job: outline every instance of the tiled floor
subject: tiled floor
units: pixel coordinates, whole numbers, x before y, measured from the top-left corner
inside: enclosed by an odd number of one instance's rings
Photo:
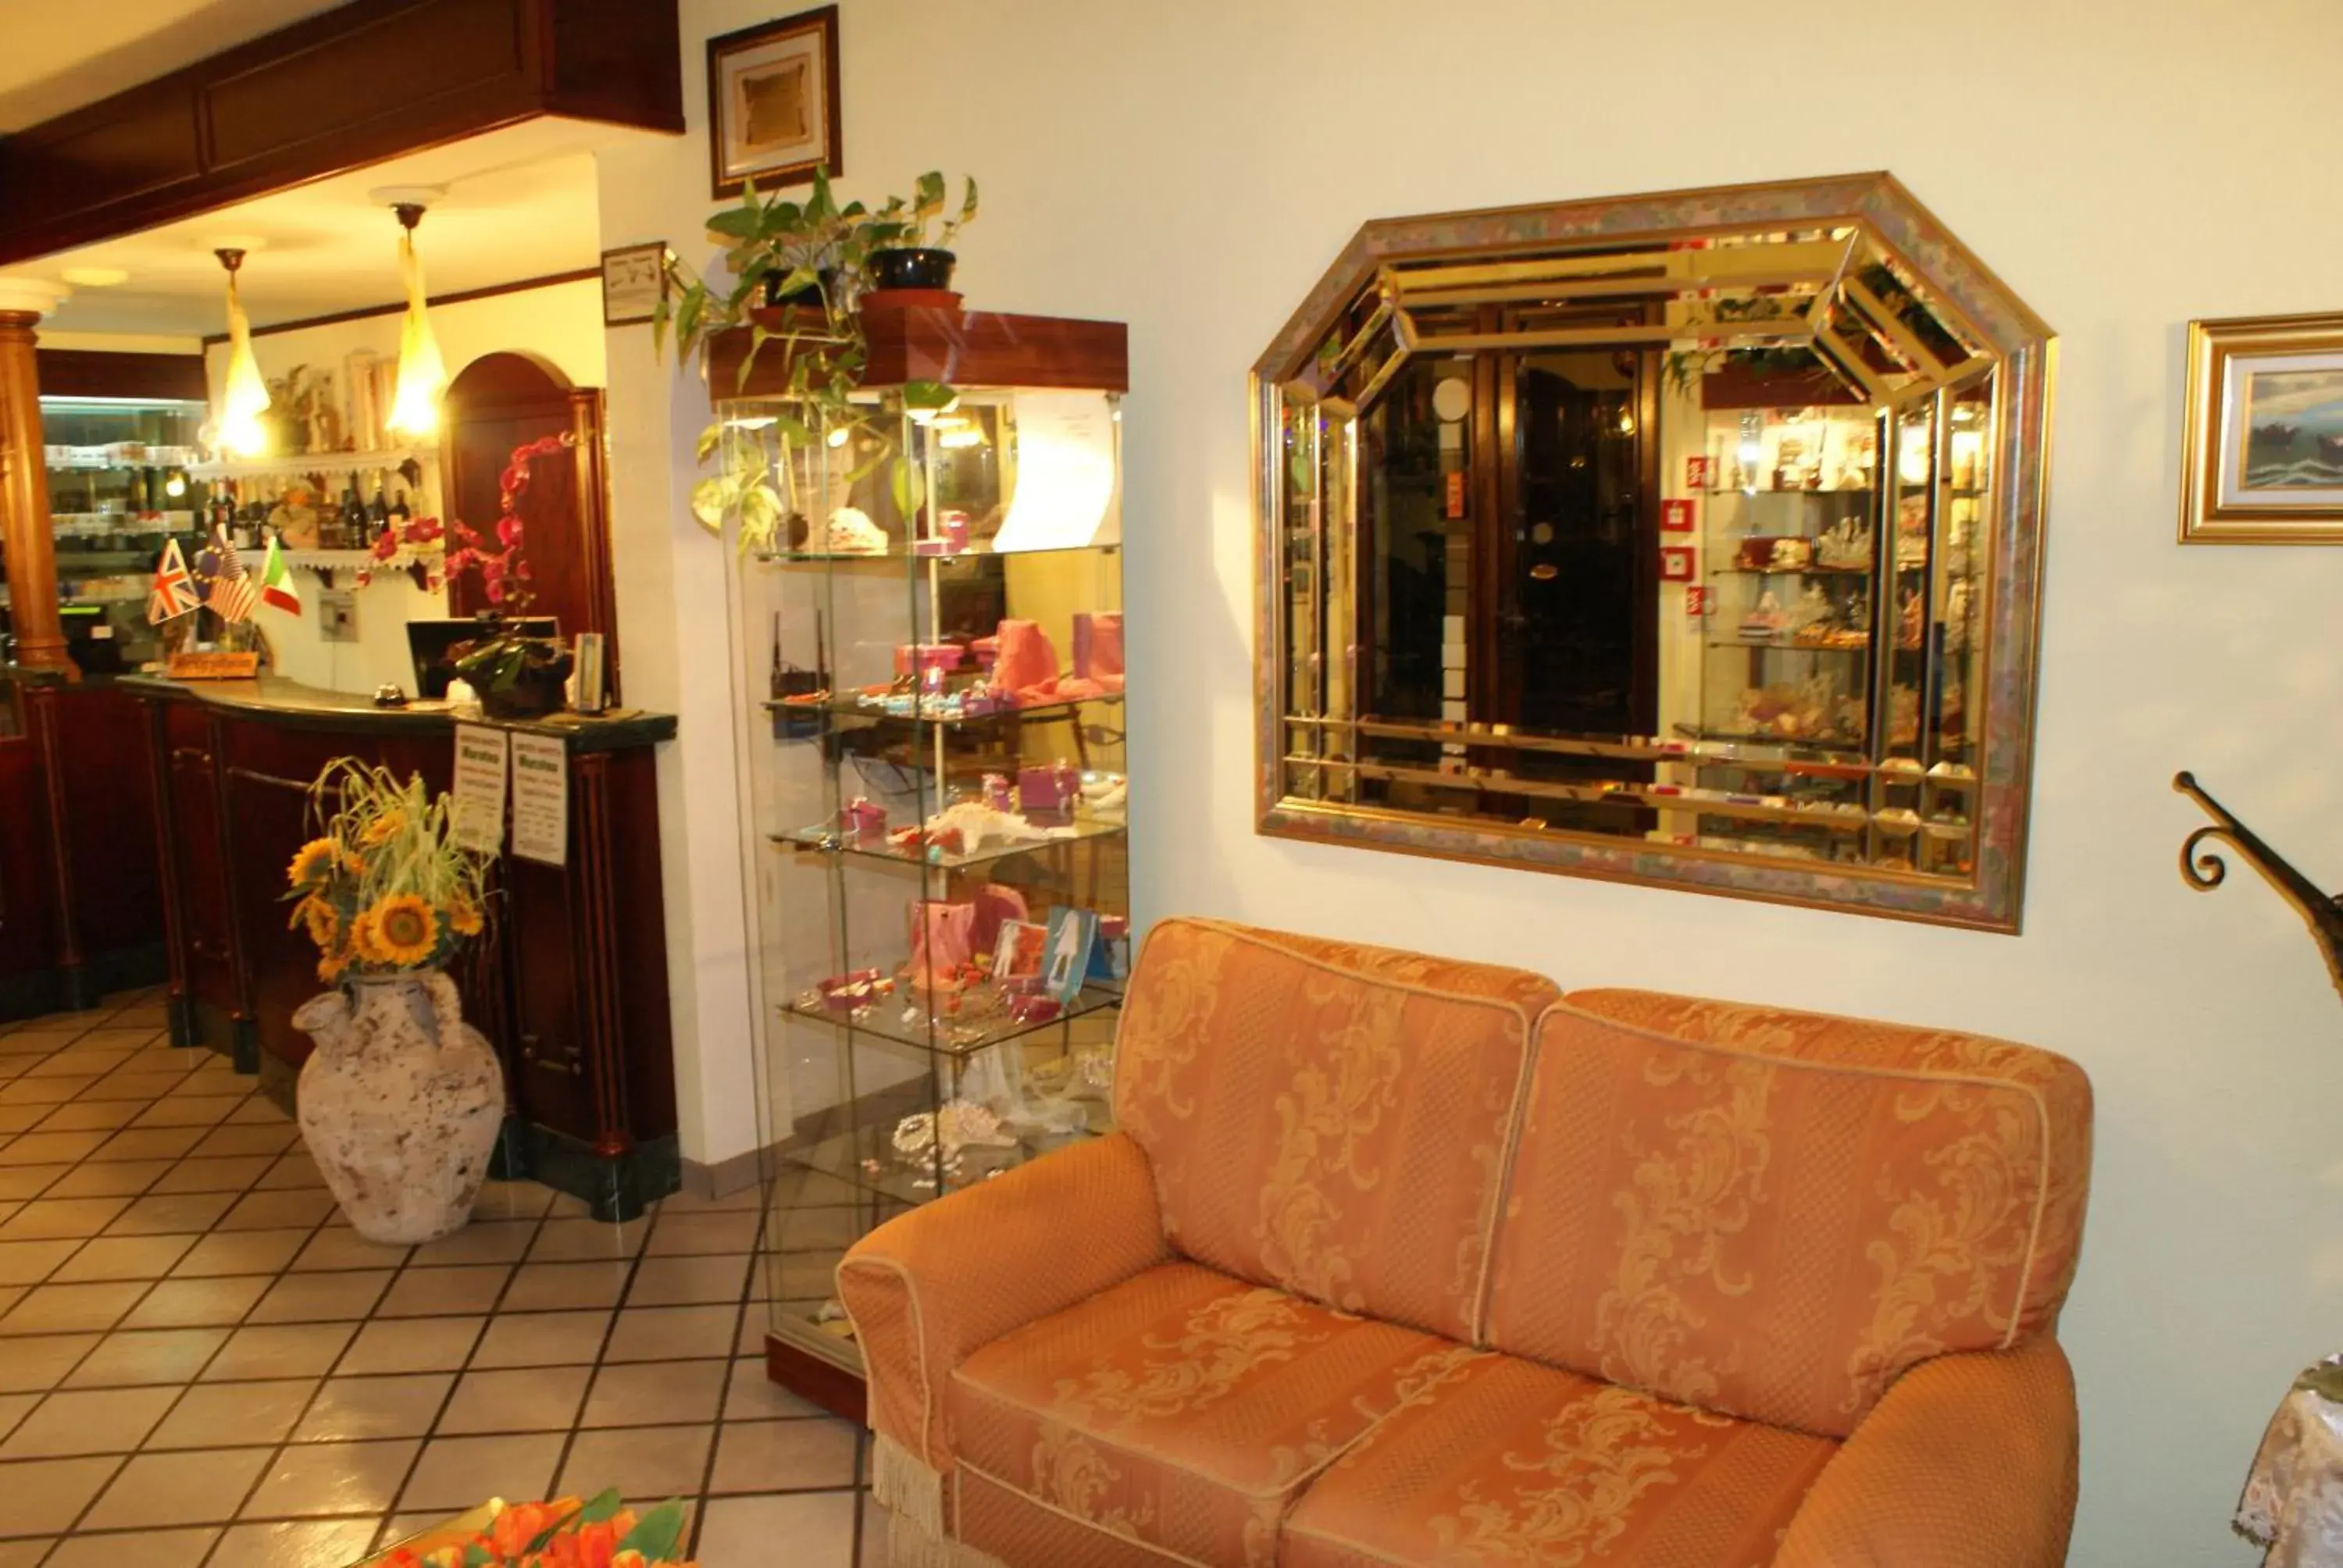
[[[704,1568],[748,1568],[785,1559],[794,1568],[842,1568],[880,1558],[877,1524],[864,1553],[862,1433],[772,1387],[762,1375],[757,1193],[709,1202],[676,1197],[623,1227],[592,1221],[579,1203],[532,1184],[491,1184],[467,1231],[415,1250],[370,1246],[344,1225],[287,1119],[210,1052],[169,1048],[156,999],[134,994],[89,1013],[41,1019],[0,1031],[0,1568],[342,1568],[377,1545],[494,1494],[518,1498],[618,1486],[631,1500],[695,1499],[697,1554]]]

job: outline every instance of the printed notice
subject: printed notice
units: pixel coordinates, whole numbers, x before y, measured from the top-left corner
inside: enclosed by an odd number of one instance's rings
[[[459,723],[455,729],[455,758],[451,837],[461,848],[493,856],[502,849],[508,769],[508,731]]]
[[[512,852],[521,858],[558,866],[566,864],[568,818],[567,748],[561,738],[514,733],[511,737],[511,764],[513,797]]]

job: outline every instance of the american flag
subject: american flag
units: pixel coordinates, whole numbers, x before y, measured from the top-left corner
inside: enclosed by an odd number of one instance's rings
[[[220,618],[232,624],[250,619],[258,598],[258,590],[246,571],[233,543],[225,530],[215,530],[213,544],[217,563],[206,603]]]
[[[149,621],[156,624],[198,608],[198,598],[189,572],[176,538],[168,540],[154,578],[148,606]]]

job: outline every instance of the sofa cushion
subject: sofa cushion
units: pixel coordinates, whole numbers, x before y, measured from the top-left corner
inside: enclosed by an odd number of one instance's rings
[[[1558,993],[1548,980],[1520,971],[1192,920],[1169,920],[1154,927],[1131,981],[1120,1025],[1115,1102],[1118,1125],[1143,1147],[1153,1171],[1167,1236],[1177,1251],[1219,1270],[1324,1303],[1467,1342],[1476,1339],[1485,1302],[1486,1251],[1534,1018]]]
[[[1682,1564],[1688,1568],[1750,1568],[1768,1562],[1803,1497],[1839,1445],[1826,1439],[1694,1410],[1514,1357],[1488,1353],[1454,1366],[1320,1477],[1288,1519],[1279,1562],[1295,1568],[1381,1568],[1386,1564]]]
[[[1077,1306],[1017,1330],[970,1355],[954,1373],[950,1400],[960,1462],[970,1473],[1101,1530],[1198,1563],[1257,1564],[1273,1562],[1278,1526],[1303,1486],[1417,1385],[1473,1352],[1412,1330],[1349,1316],[1183,1261],[1155,1266]]]
[[[1694,1404],[1833,1436],[1849,1432],[1900,1372],[1945,1352],[2007,1348],[2051,1322],[2074,1269],[2088,1161],[2089,1090],[2078,1068],[2046,1051],[1973,1036],[1634,992],[1579,992],[1547,1014],[1495,1256],[1489,1337],[1498,1348]]]

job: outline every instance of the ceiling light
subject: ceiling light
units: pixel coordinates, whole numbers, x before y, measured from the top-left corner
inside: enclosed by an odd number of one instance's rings
[[[408,306],[402,327],[395,393],[386,427],[395,435],[419,441],[436,436],[439,423],[439,402],[447,380],[445,365],[428,320],[423,269],[415,244],[415,231],[427,205],[443,193],[437,187],[394,187],[371,193],[373,198],[392,206],[401,225],[400,266]]]
[[[77,266],[62,269],[61,276],[65,281],[78,287],[101,288],[115,286],[126,281],[130,274],[122,268],[93,266]]]
[[[232,455],[247,457],[262,455],[267,445],[267,432],[259,417],[270,407],[271,399],[254,357],[247,318],[238,297],[237,273],[246,254],[242,248],[222,247],[215,253],[227,274],[226,307],[230,354],[222,396],[215,425],[218,444]]]

